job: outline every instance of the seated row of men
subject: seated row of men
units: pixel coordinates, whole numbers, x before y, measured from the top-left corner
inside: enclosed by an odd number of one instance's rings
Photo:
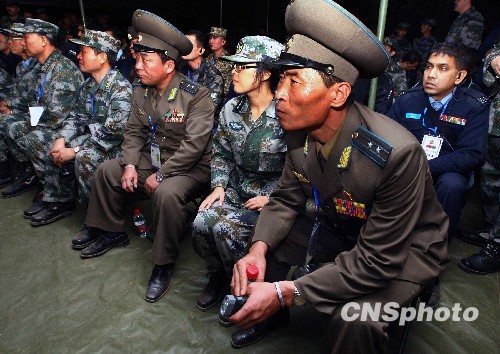
[[[448,219],[441,206],[448,212],[452,232],[457,225],[470,172],[481,165],[486,149],[489,103],[474,91],[458,87],[465,74],[458,49],[446,44],[434,48],[429,58],[422,88],[411,90],[396,101],[389,114],[393,121],[350,100],[351,88],[360,73],[375,78],[387,68],[388,55],[369,30],[336,4],[313,0],[295,0],[287,8],[287,28],[292,36],[281,55],[267,39],[258,52],[259,38],[243,41],[232,60],[234,88],[242,87],[247,69],[257,83],[270,78],[270,67],[281,69],[280,82],[272,104],[279,117],[279,125],[274,118],[272,134],[262,142],[262,154],[254,154],[258,173],[267,176],[259,159],[274,153],[282,157],[283,172],[273,191],[264,192],[264,203],[252,207],[260,212],[251,241],[248,232],[242,241],[248,250],[235,257],[231,285],[234,295],[250,295],[246,306],[223,324],[234,323],[243,327],[232,335],[232,346],[241,347],[259,341],[270,326],[287,320],[286,308],[302,297],[333,319],[328,344],[335,351],[365,352],[387,347],[386,324],[345,322],[340,319],[343,306],[348,301],[379,301],[406,304],[443,271],[447,257]],[[83,45],[79,56],[81,70],[92,76],[84,83],[80,72],[55,51],[50,39],[58,27],[40,20],[28,20],[21,32],[26,51],[38,62],[39,73],[28,89],[35,89],[36,103],[28,97],[25,110],[0,116],[4,174],[8,150],[22,170],[11,189],[1,193],[9,198],[38,182],[41,189],[24,215],[35,226],[50,223],[73,212],[75,174],[80,202],[88,203],[85,225],[71,243],[84,259],[100,256],[112,248],[128,245],[123,207],[129,194],[152,199],[154,240],[151,256],[154,265],[145,295],[145,301],[156,302],[168,291],[180,244],[189,219],[188,202],[203,195],[210,181],[214,108],[209,90],[178,73],[175,60],[192,52],[193,43],[168,22],[146,11],[136,10],[131,21],[140,38],[135,45],[137,74],[141,84],[134,88],[111,67],[116,47],[114,39],[101,32],[89,31],[75,43]],[[241,114],[241,120],[226,122],[233,135],[215,134],[219,144],[242,151],[247,133],[260,128],[258,118],[269,104],[268,94],[263,103],[256,99],[261,87],[250,85],[243,98],[230,101],[223,111]],[[230,281],[211,278],[204,292],[203,309],[213,306]],[[310,264],[296,281],[284,281],[290,265]],[[256,264],[260,271],[256,282],[247,286],[246,265]],[[302,13],[322,14],[315,20],[321,30],[311,28]],[[307,201],[314,200],[315,210],[313,218],[304,217]],[[202,207],[218,209],[218,195]],[[280,57],[261,70],[259,62]],[[286,132],[287,159],[283,155],[284,137],[282,127]],[[225,233],[239,232],[235,221]],[[3,185],[9,183],[9,176],[3,174]],[[346,26],[330,26],[336,20]],[[226,241],[238,242],[238,234]],[[238,169],[246,161],[237,160]]]

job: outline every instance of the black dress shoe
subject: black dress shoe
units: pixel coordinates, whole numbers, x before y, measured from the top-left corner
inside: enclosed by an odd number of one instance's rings
[[[14,197],[20,195],[25,192],[30,190],[36,186],[38,182],[38,178],[35,173],[31,167],[22,171],[18,178],[15,179],[10,189],[1,193],[3,198],[9,198]]]
[[[173,268],[173,264],[168,264],[166,265],[155,265],[148,283],[146,294],[144,298],[146,302],[155,302],[159,300],[169,289],[171,284],[171,280]]]
[[[101,235],[96,241],[86,248],[81,251],[81,258],[90,258],[99,256],[105,253],[111,249],[115,247],[126,247],[130,242],[128,236],[125,232],[108,232]]]
[[[39,213],[45,208],[45,204],[42,199],[43,199],[43,190],[39,190],[36,194],[33,200],[32,205],[23,211],[23,216],[25,219],[29,219],[33,216]]]
[[[489,233],[492,227],[493,226],[489,225],[475,231],[470,232],[458,231],[455,234],[455,236],[463,241],[467,242],[467,243],[482,247],[486,246],[488,242],[489,237]],[[485,237],[481,236],[485,234]]]
[[[33,226],[39,226],[49,224],[56,221],[60,219],[71,215],[75,210],[75,204],[72,202],[56,202],[50,203],[45,201],[43,210],[38,213],[30,217],[32,227]]]
[[[267,321],[258,324],[254,326],[247,329],[240,328],[232,334],[231,339],[231,344],[233,348],[242,348],[257,342],[263,338],[266,333],[270,330],[279,326],[284,326],[288,324],[290,319],[288,307],[279,311],[274,315]]]
[[[89,246],[97,240],[104,232],[104,231],[97,228],[92,228],[84,225],[79,232],[72,240],[72,248],[77,250],[81,250]]]
[[[11,176],[6,176],[8,177],[1,178],[0,181],[0,188],[2,188],[6,186],[14,181],[14,178]]]
[[[469,273],[476,274],[486,274],[495,272],[500,271],[500,243],[493,241],[489,241],[486,246],[482,248],[479,252],[469,257],[463,259],[459,261],[458,265],[465,271]]]
[[[197,307],[203,311],[205,311],[214,306],[222,296],[228,293],[229,289],[229,279],[225,270],[214,272],[209,274],[209,279],[208,283],[204,288],[202,292],[198,298],[196,303]]]

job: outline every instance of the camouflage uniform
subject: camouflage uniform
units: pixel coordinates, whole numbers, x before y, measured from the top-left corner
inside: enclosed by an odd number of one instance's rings
[[[276,101],[273,101],[257,120],[253,122],[247,96],[244,95],[230,100],[221,111],[219,128],[213,139],[213,153],[211,165],[211,188],[223,187],[225,191],[224,204],[220,208],[217,202],[208,209],[199,212],[193,224],[193,247],[206,261],[210,272],[224,268],[230,275],[234,263],[245,254],[248,238],[260,212],[245,209],[243,205],[248,199],[258,196],[268,196],[276,186],[284,165],[286,146],[284,139],[284,132],[280,125],[275,111]]]
[[[189,67],[186,74],[189,78],[203,86],[207,87],[210,91],[215,110],[218,111],[218,108],[222,101],[222,97],[224,93],[224,80],[221,74],[218,69],[214,66],[206,62],[202,61],[199,67],[195,72],[191,72]]]
[[[12,76],[4,69],[0,67],[0,100],[2,100],[6,98],[11,90],[14,84],[14,80]]]
[[[486,221],[495,226],[489,234],[500,241],[500,212],[499,208],[500,204],[500,91],[496,95],[493,99],[490,110],[490,114],[489,131],[486,161],[481,170],[481,188],[483,211]],[[497,45],[485,59],[484,72],[484,84],[489,87],[495,86],[499,90],[500,80],[495,78],[495,74],[491,68],[490,64],[494,58],[500,56],[500,45]]]
[[[394,37],[395,43],[395,48],[394,48],[396,52],[395,58],[394,60],[398,61],[408,52],[412,49],[411,47],[411,43],[408,39],[404,38],[402,38]]]
[[[7,139],[12,152],[17,161],[23,162],[32,161],[37,176],[42,180],[53,178],[54,173],[58,175],[60,171],[46,170],[46,162],[49,158],[49,152],[59,131],[68,115],[76,99],[79,89],[84,81],[81,73],[71,61],[54,50],[40,68],[40,72],[35,85],[36,90],[42,92],[41,97],[32,97],[30,106],[43,106],[44,110],[36,127],[32,128],[27,117],[26,121],[13,123],[8,127]],[[58,193],[65,196],[60,201],[72,200],[69,196],[73,194],[72,184],[64,182],[58,187]]]
[[[436,43],[437,45],[437,40],[433,37],[432,36],[426,37],[422,36],[419,38],[414,39],[413,44],[413,49],[417,51],[420,55],[422,59],[419,69],[423,71],[424,70],[427,63],[427,60],[431,49]]]
[[[469,48],[478,49],[481,43],[481,38],[484,25],[484,20],[482,15],[473,7],[455,19],[445,39],[445,42],[461,44]]]
[[[78,186],[78,197],[80,203],[87,204],[94,173],[100,163],[106,160],[118,157],[126,123],[130,114],[132,98],[132,86],[118,70],[111,70],[103,79],[99,85],[92,76],[86,80],[81,90],[76,104],[65,121],[59,134],[65,140],[66,144],[72,147],[80,146],[80,150],[75,156],[75,170]],[[49,156],[45,169],[55,170],[50,174],[54,177],[45,181],[44,190],[44,200],[51,201],[57,201],[60,175],[57,173],[59,169]]]
[[[221,57],[229,55],[228,51],[224,49],[221,54],[218,58],[214,58],[213,53],[209,54],[205,60],[208,63],[214,66],[219,71],[223,78],[224,82],[224,95],[227,95],[230,85],[232,81],[232,66],[230,62],[221,59]]]
[[[385,72],[390,76],[393,86],[394,98],[401,96],[408,87],[406,75],[406,71],[401,67],[399,65],[397,62],[391,61]]]

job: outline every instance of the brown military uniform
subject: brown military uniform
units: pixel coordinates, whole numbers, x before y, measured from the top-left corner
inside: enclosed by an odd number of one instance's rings
[[[253,241],[262,241],[269,245],[266,281],[283,280],[288,268],[279,265],[304,264],[313,222],[304,217],[307,199],[314,200],[313,187],[317,188],[321,209],[319,215],[322,226],[313,263],[333,262],[294,282],[300,292],[317,310],[332,316],[330,339],[334,351],[353,352],[372,352],[378,350],[371,346],[376,342],[383,349],[387,343],[387,323],[375,322],[362,324],[340,320],[340,312],[344,303],[351,302],[394,301],[402,305],[408,304],[420,291],[423,286],[444,271],[443,265],[447,260],[447,218],[436,198],[425,155],[414,137],[399,125],[355,102],[349,109],[345,122],[326,160],[322,152],[316,153],[317,146],[312,137],[300,132],[287,132],[288,153],[283,174],[267,205],[263,209],[256,225]],[[350,201],[360,203],[353,207],[342,208]],[[367,339],[354,341],[348,338]]]
[[[132,111],[125,132],[121,158],[105,162],[98,168],[94,179],[86,221],[88,226],[116,232],[124,231],[124,221],[122,209],[127,193],[121,189],[121,178],[125,164],[132,164],[136,166],[139,180],[135,194],[145,195],[144,182],[156,170],[152,169],[150,140],[158,144],[161,152],[161,166],[160,173],[165,177],[152,197],[155,237],[152,253],[152,261],[158,265],[174,263],[178,255],[180,241],[189,216],[186,202],[195,198],[203,191],[210,179],[211,138],[210,133],[213,123],[214,109],[209,90],[200,86],[177,72],[163,92],[157,92],[155,88],[145,86],[135,87]],[[152,126],[156,123],[157,127],[153,137]]]

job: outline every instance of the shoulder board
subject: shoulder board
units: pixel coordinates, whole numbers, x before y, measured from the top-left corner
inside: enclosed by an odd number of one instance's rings
[[[196,93],[200,87],[201,86],[197,83],[189,79],[186,78],[182,80],[179,85],[179,88],[188,92],[192,94],[196,94]]]
[[[477,90],[470,88],[464,88],[463,90],[464,94],[465,94],[472,97],[480,103],[484,105],[484,104],[488,104],[491,102],[488,96]]]
[[[361,152],[382,168],[385,166],[393,148],[390,144],[382,140],[381,138],[362,127],[357,127],[352,136],[352,145]]]

